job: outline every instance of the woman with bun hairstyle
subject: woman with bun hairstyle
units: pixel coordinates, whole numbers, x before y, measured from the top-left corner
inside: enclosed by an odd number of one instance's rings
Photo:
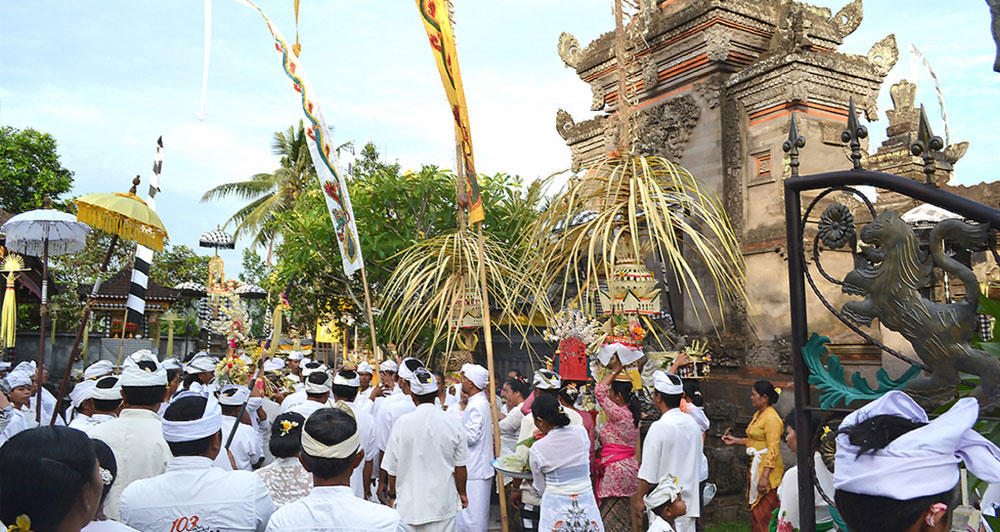
[[[751,510],[751,532],[768,532],[772,514],[779,506],[776,489],[780,484],[785,469],[780,454],[780,443],[784,430],[781,418],[773,407],[779,397],[780,391],[771,382],[762,380],[754,383],[750,396],[751,402],[756,411],[746,430],[747,438],[738,438],[730,435],[728,429],[721,439],[727,445],[745,445],[752,460],[749,473],[748,500]]]
[[[541,494],[541,503],[538,530],[556,530],[559,522],[585,522],[583,530],[590,532],[604,532],[603,524],[593,491],[590,474],[590,441],[586,429],[580,425],[570,425],[570,419],[556,397],[549,394],[541,394],[535,398],[532,409],[535,424],[541,436],[532,446],[529,452],[529,462],[532,473],[534,489]]]

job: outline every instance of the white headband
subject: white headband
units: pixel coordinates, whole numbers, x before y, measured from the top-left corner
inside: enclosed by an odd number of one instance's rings
[[[395,361],[389,360],[384,360],[380,365],[380,371],[388,371],[395,372],[398,370],[398,366]]]
[[[342,459],[352,456],[360,447],[360,436],[357,425],[353,434],[342,442],[332,445],[325,444],[316,440],[308,434],[304,425],[301,432],[301,447],[303,452],[310,456],[321,458]],[[337,406],[354,417],[353,411],[342,403],[338,402]]]
[[[935,420],[928,422],[927,414],[916,402],[903,392],[893,390],[877,400],[848,415],[841,424],[842,429],[855,425],[874,416],[891,415],[927,424],[898,437],[882,449],[858,455],[859,448],[851,444],[848,434],[842,433],[837,436],[834,483],[835,489],[863,495],[882,496],[897,500],[906,500],[947,492],[957,485],[960,477],[959,464],[964,462],[968,470],[978,478],[987,482],[1000,482],[1000,449],[973,429],[979,414],[979,404],[974,398],[963,398]]]
[[[324,371],[323,373],[326,377],[323,383],[319,384],[312,383],[308,378],[305,379],[304,388],[307,394],[320,394],[327,393],[331,391],[332,380],[329,374]]]
[[[319,371],[327,372],[328,367],[321,363],[314,367],[304,367],[309,365],[308,363],[303,365],[302,372],[303,378],[307,377],[313,373]]]
[[[11,368],[11,364],[10,362],[6,362],[0,361],[0,371],[5,371],[10,369]]]
[[[349,379],[341,375],[341,372],[338,372],[334,377],[333,385],[352,387],[356,388],[360,387],[360,379],[356,372],[353,378]]]
[[[673,377],[678,381],[681,379],[675,375],[669,374],[662,370],[658,370],[653,373],[654,388],[659,392],[668,395],[683,395],[683,384],[677,384],[670,378]]]
[[[12,390],[18,387],[30,385],[33,374],[27,371],[16,371],[16,370],[9,373],[6,378],[8,386]]]
[[[222,412],[218,402],[207,394],[199,392],[186,391],[179,394],[172,400],[171,404],[184,397],[203,397],[207,400],[204,413],[200,419],[187,421],[172,421],[161,419],[164,440],[171,443],[193,441],[211,436],[219,432],[222,425]]]
[[[655,489],[644,497],[643,500],[647,508],[651,511],[666,503],[675,501],[682,494],[682,487],[677,477],[668,473],[664,478],[660,480]]]
[[[185,374],[194,374],[206,372],[215,372],[218,362],[215,358],[205,354],[198,354],[188,363],[185,369]]]
[[[79,409],[83,402],[92,398],[92,393],[97,381],[92,380],[85,380],[75,385],[73,389],[70,393],[71,402],[73,407]]]
[[[402,379],[408,382],[412,378],[414,370],[424,367],[420,361],[411,357],[409,357],[404,359],[398,367],[398,376]],[[411,369],[411,365],[416,367]]]
[[[161,366],[155,356],[151,354],[148,350],[140,350],[129,356],[123,363],[123,370],[119,382],[124,387],[166,386],[167,382],[166,370]],[[154,364],[155,370],[142,369],[138,364],[143,361]]]
[[[246,386],[238,385],[227,385],[220,391],[219,404],[226,406],[239,406],[247,402],[250,396],[250,390]]]
[[[533,377],[533,387],[540,390],[548,390],[559,389],[561,385],[561,380],[559,376],[553,372],[548,370],[537,370]]]
[[[425,395],[439,391],[436,377],[424,368],[419,368],[414,373],[413,378],[409,380],[412,393],[416,395]]]
[[[86,368],[83,374],[84,378],[89,380],[91,379],[95,380],[100,377],[111,374],[114,368],[110,360],[101,360],[90,365]]]
[[[91,398],[97,400],[122,400],[120,380],[118,378],[113,376],[105,376],[95,381],[95,387],[91,394]],[[113,381],[113,385],[109,388],[99,387],[96,385],[109,380]]]
[[[487,369],[477,364],[464,364],[461,369],[462,375],[469,379],[476,387],[481,390],[485,388],[488,382],[489,377],[489,373]]]
[[[169,358],[165,359],[161,362],[161,366],[166,370],[175,370],[182,369],[182,366],[178,359],[174,357]]]
[[[373,368],[368,362],[363,362],[358,365],[357,369],[357,373],[365,373],[371,375],[375,374]]]

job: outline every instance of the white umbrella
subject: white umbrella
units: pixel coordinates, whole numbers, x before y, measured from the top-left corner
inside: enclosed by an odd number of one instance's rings
[[[41,286],[40,327],[39,352],[37,366],[39,386],[37,404],[41,405],[42,393],[41,378],[45,341],[45,318],[48,304],[47,297],[48,257],[72,253],[80,251],[85,247],[87,235],[91,232],[90,226],[77,221],[75,216],[48,208],[50,199],[46,196],[44,201],[45,207],[16,215],[0,226],[0,232],[5,233],[5,247],[14,252],[42,258],[43,266]],[[38,407],[35,421],[40,422],[42,408]]]
[[[961,216],[952,212],[931,204],[922,204],[908,211],[901,216],[902,221],[912,224],[927,223],[936,223],[948,219],[961,219]]]

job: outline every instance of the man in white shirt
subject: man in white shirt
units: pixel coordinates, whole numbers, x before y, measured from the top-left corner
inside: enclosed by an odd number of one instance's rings
[[[230,434],[236,425],[236,431],[226,453],[225,447],[218,455],[215,460],[215,466],[227,470],[234,470],[233,461],[236,469],[247,471],[252,471],[259,463],[263,455],[262,441],[258,432],[250,425],[236,419],[239,414],[243,404],[248,401],[250,394],[249,388],[239,385],[228,385],[220,391],[219,402],[223,414],[222,430],[224,447],[229,440]],[[232,453],[232,462],[228,456]],[[243,417],[247,417],[246,411]]]
[[[368,502],[355,497],[349,485],[353,470],[358,467],[363,459],[357,424],[350,412],[336,408],[324,408],[317,411],[306,421],[302,431],[300,460],[305,468],[313,474],[314,486],[308,496],[285,505],[272,515],[267,527],[267,532],[292,532],[334,530],[344,532],[408,532],[397,511],[388,507]]]
[[[321,371],[312,371],[305,379],[304,384],[304,390],[306,394],[306,400],[288,409],[288,412],[295,412],[307,419],[315,411],[328,405],[328,403],[332,388],[333,380],[329,373],[325,370]]]
[[[134,482],[125,489],[121,497],[121,522],[142,532],[157,532],[199,530],[263,532],[274,509],[268,490],[258,476],[249,471],[226,471],[214,466],[214,460],[222,449],[222,411],[217,401],[200,392],[181,392],[165,411],[162,426],[162,437],[168,442],[172,455],[163,474]]]
[[[205,352],[199,352],[184,366],[185,380],[184,391],[205,391],[213,394],[216,390],[215,382],[215,371],[218,364],[219,360]]]
[[[33,414],[28,408],[32,386],[32,374],[30,369],[16,370],[9,372],[5,379],[9,390],[9,403],[3,409],[4,426],[0,438],[0,446],[19,432],[36,426]]]
[[[458,532],[481,532],[487,529],[489,518],[491,489],[495,472],[491,465],[494,455],[493,421],[490,404],[484,392],[490,376],[486,368],[475,364],[465,364],[462,368],[462,386],[469,399],[461,419],[469,451],[467,466],[468,479],[467,484],[468,506],[458,514],[457,527]]]
[[[43,364],[39,373],[35,362],[31,360],[30,365],[32,369],[33,375],[32,381],[33,387],[29,406],[34,414],[38,407],[37,403],[39,390],[41,391],[41,425],[48,425],[51,419],[57,405],[57,401],[54,395],[41,385],[48,381],[48,373],[47,369]],[[57,425],[65,425],[65,421],[61,413],[54,418]],[[15,369],[21,366],[27,362],[21,362]]]
[[[118,475],[108,494],[104,507],[106,517],[119,520],[119,504],[122,491],[134,481],[158,475],[164,471],[171,454],[162,434],[162,426],[157,413],[164,394],[167,382],[166,372],[159,364],[155,356],[148,350],[140,350],[129,356],[123,363],[123,371],[119,380],[123,404],[119,417],[88,428],[87,433],[92,438],[104,441],[114,452],[118,468]]]
[[[373,367],[368,362],[361,362],[358,366],[356,371],[359,378],[359,388],[353,403],[355,410],[360,409],[370,412],[374,402],[369,398],[372,390],[371,384],[374,373]]]
[[[375,444],[378,448],[380,456],[385,453],[389,437],[395,423],[401,416],[413,411],[416,407],[410,396],[410,384],[408,380],[416,369],[423,368],[423,363],[416,359],[408,357],[404,359],[398,367],[396,383],[400,393],[394,393],[382,399],[374,415]],[[384,501],[387,496],[387,474],[380,467],[379,498]]]
[[[115,376],[110,375],[99,378],[95,382],[95,386],[91,393],[91,399],[94,409],[90,422],[86,430],[89,433],[91,427],[117,418],[117,414],[122,402],[121,387],[119,378]]]
[[[367,500],[370,495],[370,487],[373,476],[373,460],[378,451],[374,442],[373,427],[374,421],[370,413],[363,409],[355,406],[354,401],[358,395],[361,381],[358,373],[352,370],[341,369],[334,377],[332,393],[334,403],[342,403],[346,408],[350,408],[355,418],[360,438],[361,452],[364,456],[363,465],[356,468],[351,476],[350,485],[356,496]]]
[[[321,372],[329,376],[326,366],[318,362],[310,362],[303,366],[301,376],[302,380],[302,384],[297,385],[296,391],[285,397],[281,404],[281,413],[284,413],[301,404],[307,402],[308,397],[308,393],[305,385],[312,374],[317,372]],[[307,411],[310,413],[316,408],[313,408]],[[309,414],[301,414],[306,418]]]
[[[675,520],[676,532],[694,532],[696,528],[695,520],[700,516],[700,499],[699,480],[703,443],[701,430],[695,420],[679,408],[683,394],[683,384],[678,376],[659,370],[654,373],[654,387],[653,402],[661,414],[661,418],[652,424],[642,445],[642,460],[638,474],[639,482],[638,493],[644,494],[668,474],[677,476],[682,488],[682,498],[687,504],[687,513]],[[637,500],[633,508],[634,517],[640,519],[645,508],[641,500]]]
[[[288,375],[298,382],[302,382],[304,378],[301,366],[303,358],[303,353],[300,351],[290,351],[287,356]]]
[[[79,430],[83,430],[90,424],[91,418],[94,412],[91,396],[93,389],[97,382],[93,380],[84,380],[75,385],[70,393],[72,417],[70,419],[69,427]]]
[[[382,465],[388,474],[389,500],[394,500],[402,518],[412,532],[450,532],[455,530],[456,514],[468,505],[466,486],[468,451],[465,434],[457,418],[449,415],[434,404],[438,387],[435,376],[419,367],[409,383],[417,409],[400,417],[393,428]]]

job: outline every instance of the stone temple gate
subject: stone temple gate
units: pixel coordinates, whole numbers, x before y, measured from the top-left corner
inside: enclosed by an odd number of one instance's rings
[[[862,0],[853,0],[837,12],[791,0],[642,0],[632,24],[642,24],[642,45],[630,44],[631,63],[626,68],[638,150],[641,154],[664,156],[682,165],[715,190],[727,211],[746,260],[749,305],[737,305],[717,332],[707,320],[697,320],[691,302],[671,286],[670,303],[679,333],[707,337],[712,345],[713,371],[705,386],[707,412],[713,424],[706,443],[713,482],[734,501],[727,508],[725,496],[713,511],[727,513],[709,519],[731,519],[746,485],[744,454],[721,446],[718,438],[729,426],[739,433],[750,419],[749,389],[754,380],[767,379],[782,387],[791,387],[790,329],[783,182],[791,173],[788,155],[782,150],[794,112],[800,133],[808,142],[809,156],[802,159],[801,174],[851,169],[850,151],[840,138],[848,122],[850,100],[869,122],[882,118],[875,103],[884,79],[899,56],[893,34],[873,43],[867,55],[844,54],[836,50],[862,22]],[[555,127],[571,149],[573,170],[579,171],[616,148],[616,114],[623,99],[619,97],[613,30],[584,46],[566,32],[559,37],[558,54],[592,88],[594,118],[579,120],[559,109]],[[924,180],[922,159],[909,152],[918,130],[919,106],[914,100],[915,85],[904,81],[890,88],[895,109],[887,110],[887,140],[874,151],[862,146],[864,168]],[[841,324],[811,295],[807,298],[809,328],[831,338],[830,352],[838,355],[847,367],[868,376],[884,366],[894,377],[906,369]],[[948,186],[951,170],[969,146],[965,142],[949,146],[936,155],[938,185],[945,190],[996,206],[1000,185]],[[917,205],[912,199],[886,192],[877,198],[875,209],[905,212]],[[870,335],[904,352],[913,351],[903,339],[874,323]],[[823,259],[836,276],[852,268],[850,252]],[[860,224],[871,218],[858,200],[837,194],[835,200],[848,206]],[[983,253],[971,257],[972,266],[979,275],[997,266]],[[820,287],[837,308],[849,299],[830,283]],[[791,393],[778,404],[783,414],[791,405]]]

